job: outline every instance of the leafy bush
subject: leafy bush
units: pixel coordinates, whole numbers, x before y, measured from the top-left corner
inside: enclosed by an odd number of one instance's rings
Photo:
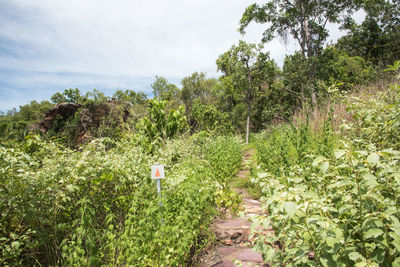
[[[7,265],[110,265],[139,265],[144,266],[175,265],[189,265],[192,257],[209,241],[210,235],[208,228],[214,213],[215,205],[230,205],[226,203],[220,203],[221,191],[225,192],[225,175],[231,176],[240,163],[240,145],[235,139],[219,137],[216,141],[206,137],[200,142],[196,138],[166,141],[164,148],[150,155],[131,137],[118,141],[107,138],[93,140],[79,151],[74,151],[49,142],[45,142],[35,135],[26,140],[25,145],[12,148],[0,147],[0,226],[2,230],[0,234],[0,265]],[[156,162],[165,163],[167,178],[162,181],[163,193],[161,199],[157,197],[156,182],[150,178],[150,166]],[[229,167],[219,169],[212,160],[217,160]],[[214,144],[218,149],[214,151],[210,149]]]
[[[273,235],[258,237],[257,246],[263,252],[265,261],[279,263],[291,262],[295,265],[303,264],[312,266],[317,265],[330,266],[338,264],[348,266],[358,264],[363,266],[367,264],[376,263],[387,266],[394,261],[398,262],[400,258],[400,215],[398,211],[400,187],[400,169],[397,162],[400,158],[399,152],[391,150],[379,151],[353,151],[349,149],[335,151],[336,158],[328,160],[322,157],[314,157],[313,164],[304,169],[297,165],[291,167],[288,176],[279,177],[259,171],[257,181],[262,184],[265,206],[269,213],[269,217],[260,217],[258,223],[266,227],[271,226],[275,230]],[[276,244],[280,243],[283,249],[276,249],[266,244]]]
[[[242,162],[241,148],[240,144],[234,137],[224,136],[220,136],[212,139],[204,146],[204,156],[208,161],[216,175],[217,179],[222,182],[228,182],[232,176],[236,174],[240,167]]]
[[[399,147],[398,135],[395,135],[399,122],[398,96],[400,91],[397,85],[390,90],[379,93],[377,98],[366,97],[355,102],[351,109],[356,120],[343,125],[342,146],[337,146],[338,142],[330,142],[330,137],[324,141],[325,132],[318,138],[304,138],[306,145],[295,151],[303,153],[297,158],[288,156],[280,146],[298,139],[289,134],[299,130],[279,129],[265,141],[274,146],[268,149],[265,145],[258,146],[261,163],[252,181],[260,186],[263,195],[262,199],[269,216],[259,216],[253,228],[259,233],[255,242],[258,249],[262,252],[265,261],[280,264],[312,266],[392,266],[400,264],[400,214],[398,209],[400,202],[400,152],[392,149]],[[267,229],[273,229],[268,234],[260,235]],[[283,162],[278,162],[279,155],[283,155]],[[294,159],[291,164],[287,163],[288,159]],[[272,169],[273,164],[279,165]]]
[[[390,86],[387,91],[374,93],[374,96],[370,95],[364,96],[364,99],[357,98],[353,98],[353,104],[347,109],[354,114],[353,115],[355,120],[351,125],[343,125],[343,129],[347,132],[348,138],[354,140],[361,148],[366,146],[371,143],[375,144],[378,148],[391,148],[400,150],[400,120],[400,88],[398,84]]]
[[[276,175],[283,174],[285,169],[293,165],[306,161],[305,156],[310,153],[319,153],[325,156],[329,156],[335,144],[335,137],[330,125],[330,121],[328,120],[320,133],[316,133],[312,132],[307,122],[296,127],[292,125],[283,125],[273,128],[268,131],[259,134],[255,136],[255,141],[257,149],[257,161],[260,164],[270,172]]]

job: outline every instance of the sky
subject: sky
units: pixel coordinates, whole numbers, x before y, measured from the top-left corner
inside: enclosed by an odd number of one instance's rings
[[[55,93],[68,88],[79,88],[82,93],[97,89],[110,96],[118,89],[130,89],[151,94],[151,86],[157,74],[180,86],[181,79],[195,72],[205,72],[208,77],[217,77],[216,59],[241,39],[250,42],[259,43],[266,25],[251,24],[244,36],[238,33],[239,20],[246,7],[259,0],[83,0],[0,0],[0,111],[5,111],[28,103],[32,100],[48,100]],[[281,67],[286,54],[292,54],[296,49],[296,43],[292,41],[285,45],[277,39],[265,45],[265,50],[270,51],[271,56]],[[331,26],[331,40],[337,39],[341,34],[337,28]]]

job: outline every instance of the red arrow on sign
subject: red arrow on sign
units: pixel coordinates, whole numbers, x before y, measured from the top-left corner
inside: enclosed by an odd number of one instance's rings
[[[158,169],[157,167],[155,177],[161,177],[161,175]]]

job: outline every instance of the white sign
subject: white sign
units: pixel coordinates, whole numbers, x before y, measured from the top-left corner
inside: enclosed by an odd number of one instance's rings
[[[156,164],[151,166],[151,178],[154,179],[163,179],[165,178],[164,169],[164,165],[158,164]]]

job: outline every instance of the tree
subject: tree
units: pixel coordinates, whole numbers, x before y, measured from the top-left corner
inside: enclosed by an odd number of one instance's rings
[[[69,89],[65,89],[63,95],[64,97],[65,95],[66,102],[73,103],[77,103],[81,102],[83,98],[82,97],[78,88],[73,89],[71,88]]]
[[[356,24],[354,20],[348,20],[346,24],[342,27],[350,32],[347,35],[338,40],[337,47],[344,50],[352,56],[361,56],[366,59],[377,65],[385,66],[400,58],[400,5],[396,1],[378,0],[372,1],[364,1],[362,6],[366,14],[364,21],[359,25]]]
[[[259,23],[266,23],[270,24],[263,34],[262,42],[266,42],[271,41],[277,35],[286,41],[289,34],[297,41],[300,47],[303,57],[310,59],[312,63],[310,67],[309,77],[314,81],[316,68],[317,67],[313,58],[319,55],[324,43],[328,36],[327,23],[339,23],[346,20],[351,14],[355,7],[354,1],[348,0],[270,0],[261,5],[255,3],[247,7],[240,21],[239,31],[244,35],[245,29],[252,21]],[[312,104],[315,106],[317,102],[316,92],[313,85],[311,91]]]
[[[231,133],[233,132],[231,122],[227,113],[220,112],[215,105],[205,104],[198,102],[193,105],[192,115],[193,119],[196,121],[197,131],[211,131],[224,134]]]
[[[156,75],[156,80],[151,86],[153,89],[154,98],[158,100],[171,100],[178,97],[179,89],[175,84],[169,83],[167,79],[163,77],[157,76]]]
[[[213,98],[213,92],[215,87],[218,82],[215,78],[207,78],[205,73],[200,73],[196,72],[189,76],[182,79],[182,89],[180,95],[181,99],[185,105],[187,114],[190,114],[194,102],[199,101],[205,104],[209,104]]]
[[[250,128],[250,118],[256,89],[260,88],[264,84],[272,84],[277,72],[277,67],[273,60],[268,59],[270,54],[262,51],[263,47],[262,45],[248,44],[241,40],[237,46],[233,45],[228,51],[221,55],[217,60],[217,66],[219,71],[223,72],[225,77],[230,77],[230,81],[234,89],[242,95],[247,108],[246,115],[247,119],[246,126],[246,142],[248,144]]]
[[[107,101],[108,99],[108,97],[104,95],[105,94],[97,89],[93,89],[93,90],[88,92],[85,94],[85,98],[88,100],[91,100],[95,102],[96,103],[102,103]]]
[[[65,96],[59,92],[56,92],[55,94],[51,96],[50,100],[55,104],[59,104],[62,103],[67,102],[67,100]]]
[[[136,92],[132,90],[128,90],[122,91],[123,90],[118,90],[113,94],[113,98],[117,99],[118,101],[122,103],[126,103],[132,105],[145,104],[147,97],[145,93],[141,92]]]
[[[194,131],[198,128],[197,122],[192,113],[193,111],[193,107],[196,103],[200,103],[206,105],[214,104],[215,99],[214,95],[215,89],[218,83],[218,80],[214,78],[207,78],[205,73],[200,73],[196,72],[189,76],[182,79],[182,89],[180,92],[180,99],[185,106],[185,111],[187,119],[192,131]]]

